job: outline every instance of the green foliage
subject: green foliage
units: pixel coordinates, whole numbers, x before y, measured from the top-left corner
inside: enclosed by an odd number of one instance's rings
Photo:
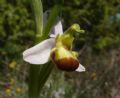
[[[27,2],[22,2],[19,0],[13,0],[10,2],[6,0],[0,0],[0,32],[0,59],[2,59],[2,62],[0,62],[1,66],[2,65],[6,64],[4,63],[5,61],[7,65],[12,59],[20,59],[20,57],[22,54],[22,52],[24,49],[32,44],[32,39],[34,39],[35,32],[33,31],[34,29],[34,21],[32,19],[33,16],[32,15],[30,7],[26,4],[25,3]]]

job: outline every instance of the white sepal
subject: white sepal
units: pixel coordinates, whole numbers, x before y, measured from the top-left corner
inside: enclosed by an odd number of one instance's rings
[[[61,21],[59,20],[53,27],[50,33],[50,37],[56,37],[58,34],[61,35],[63,34],[63,29]]]
[[[51,49],[54,47],[55,43],[55,39],[54,38],[50,38],[50,39],[45,40],[31,48],[24,51],[23,54],[23,59],[27,62],[31,64],[44,64],[48,62],[49,61]]]
[[[81,72],[85,71],[85,67],[83,65],[79,64],[79,67],[74,71]]]

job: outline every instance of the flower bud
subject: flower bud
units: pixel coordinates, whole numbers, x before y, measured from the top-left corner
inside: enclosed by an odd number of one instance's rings
[[[51,58],[52,60],[60,70],[69,71],[74,71],[78,68],[79,64],[79,62],[76,57],[76,53],[68,50],[62,46],[58,48],[54,48],[52,52],[51,53]]]

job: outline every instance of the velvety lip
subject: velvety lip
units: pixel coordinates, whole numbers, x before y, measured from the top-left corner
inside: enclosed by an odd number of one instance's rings
[[[52,57],[52,60],[59,69],[65,71],[69,71],[67,72],[71,71],[75,71],[79,66],[79,61],[75,59],[70,57],[71,58],[64,58],[59,60],[55,60],[55,57],[54,52],[51,57]]]

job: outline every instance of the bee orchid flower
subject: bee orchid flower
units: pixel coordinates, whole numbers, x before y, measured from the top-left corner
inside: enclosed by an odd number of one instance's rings
[[[73,30],[74,32],[78,32],[76,28],[75,29],[76,25],[76,24],[70,27],[70,30],[69,30],[64,33],[63,32],[62,24],[61,21],[58,21],[53,27],[50,34],[50,38],[43,41],[29,49],[25,50],[23,53],[23,57],[24,61],[25,61],[31,64],[40,65],[44,64],[50,61],[51,60],[57,67],[58,68],[61,70],[66,71],[75,71],[80,72],[85,71],[85,67],[80,64],[78,59],[77,58],[77,52],[73,51],[72,50],[72,43],[74,39],[74,38],[71,33],[69,35],[69,31]]]

